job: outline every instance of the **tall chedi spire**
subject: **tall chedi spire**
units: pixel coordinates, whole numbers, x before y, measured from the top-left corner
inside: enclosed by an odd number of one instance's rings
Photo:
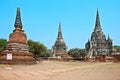
[[[52,48],[53,50],[54,56],[58,56],[62,57],[62,56],[67,54],[67,47],[63,39],[62,34],[61,23],[59,23],[58,34],[57,39],[54,44]]]
[[[14,25],[15,29],[14,28],[13,33],[11,33],[9,38],[9,42],[16,42],[19,43],[17,42],[27,44],[27,37],[25,33],[24,34],[24,30],[22,30],[23,26],[22,28],[22,24],[20,12],[20,8],[18,7],[16,12],[16,16]],[[18,34],[18,32],[19,32],[19,33]]]
[[[22,28],[22,24],[20,12],[20,8],[18,6],[17,10],[15,22],[14,26],[16,27],[14,28],[19,27],[21,30]]]
[[[107,56],[105,55],[111,54],[112,50],[112,41],[109,37],[109,35],[107,40],[106,37],[103,31],[102,30],[100,22],[99,13],[97,8],[96,19],[95,26],[94,30],[91,35],[91,40],[87,42],[85,46],[86,48],[87,56],[88,58],[99,57],[99,61],[104,62],[105,60],[106,59],[102,56]]]
[[[96,19],[95,27],[94,31],[101,31],[102,29],[100,23],[100,21],[98,9],[97,8]]]
[[[58,35],[57,39],[58,38],[59,39],[63,39],[62,34],[61,23],[59,23]]]

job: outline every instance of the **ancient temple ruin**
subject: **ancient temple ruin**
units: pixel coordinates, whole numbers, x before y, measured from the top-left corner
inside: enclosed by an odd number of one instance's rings
[[[90,58],[99,56],[103,55],[103,57],[106,55],[108,55],[112,53],[112,41],[109,36],[109,34],[107,40],[106,37],[102,30],[100,22],[99,13],[97,9],[96,20],[95,27],[93,32],[92,33],[90,41],[89,39],[85,46],[86,47],[87,57]]]
[[[54,44],[52,48],[53,50],[53,55],[57,57],[61,57],[67,54],[67,47],[64,41],[62,36],[61,23],[59,23],[59,26],[57,39]]]
[[[24,30],[22,30],[23,27],[20,14],[20,8],[17,8],[17,12],[14,26],[15,28],[11,34],[10,34],[8,43],[6,45],[4,49],[0,54],[0,63],[3,64],[9,64],[7,63],[12,64],[36,64],[36,62],[34,58],[33,59],[33,55],[30,51],[29,53],[29,47],[27,43],[27,37],[25,33],[24,34]]]

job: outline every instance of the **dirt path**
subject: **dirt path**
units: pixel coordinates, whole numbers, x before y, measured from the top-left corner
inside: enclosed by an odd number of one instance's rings
[[[4,65],[0,65],[0,80],[120,80],[120,70],[119,68],[115,66],[115,69],[114,67],[110,67],[110,70],[108,66],[107,68],[106,65],[113,65],[110,63],[78,63],[74,62],[76,63],[71,62],[73,63],[65,62],[59,62],[43,61],[45,62],[36,65],[24,66],[12,66],[13,69],[11,70],[6,70],[5,68],[6,66]],[[106,66],[104,67],[100,68],[102,67],[100,66]],[[114,76],[113,74],[114,72]]]

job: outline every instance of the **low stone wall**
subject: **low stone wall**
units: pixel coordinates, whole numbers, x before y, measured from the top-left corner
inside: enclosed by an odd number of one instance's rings
[[[54,58],[50,57],[52,58],[41,58],[41,60],[45,60],[56,61],[64,61],[66,62],[71,61],[75,61],[71,58]]]
[[[96,61],[99,62],[106,62],[106,55],[98,55],[100,56],[96,57]]]
[[[120,54],[118,55],[112,55],[113,57],[113,62],[116,63],[120,63]]]

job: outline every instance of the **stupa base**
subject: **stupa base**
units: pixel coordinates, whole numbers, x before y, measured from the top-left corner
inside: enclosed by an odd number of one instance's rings
[[[28,53],[22,52],[18,52],[8,51],[4,51],[6,52],[2,52],[0,55],[0,64],[8,64],[13,65],[22,64],[29,65],[33,64],[37,64],[34,58],[33,59],[33,54],[29,52]],[[12,54],[12,59],[11,60],[7,59],[7,54]]]

